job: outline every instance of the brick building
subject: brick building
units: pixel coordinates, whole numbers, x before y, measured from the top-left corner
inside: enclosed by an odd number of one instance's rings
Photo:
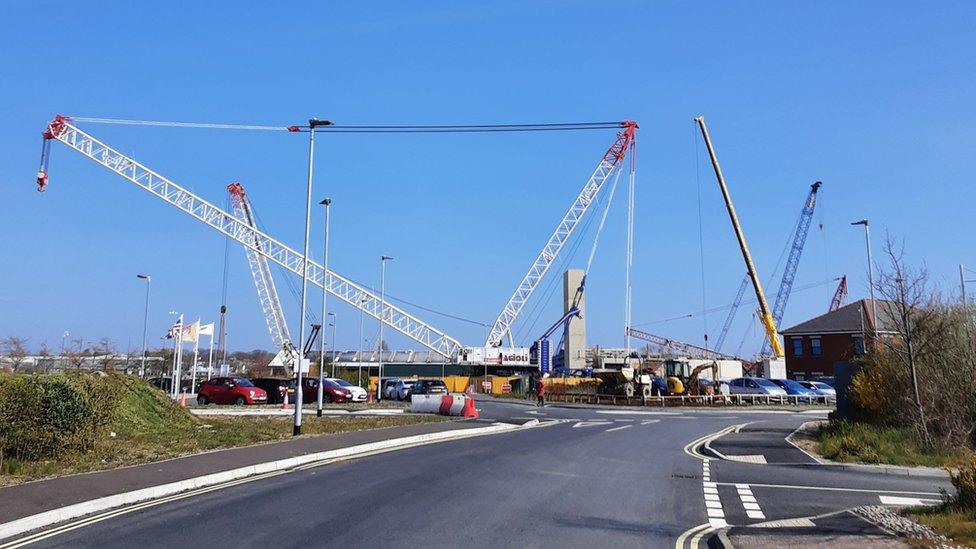
[[[787,374],[791,379],[808,379],[814,377],[834,375],[834,368],[837,363],[847,362],[865,353],[865,345],[869,335],[873,333],[875,324],[870,300],[863,299],[781,331],[784,340]],[[878,329],[880,335],[892,334],[890,328],[893,324],[883,319]],[[881,318],[885,316],[885,309],[879,300],[878,313]]]

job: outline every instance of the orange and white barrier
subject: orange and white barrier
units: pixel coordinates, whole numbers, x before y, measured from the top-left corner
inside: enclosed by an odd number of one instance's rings
[[[475,418],[479,417],[478,412],[474,405],[474,399],[466,395],[411,395],[411,403],[410,412],[415,413],[437,413],[442,415],[471,417]]]

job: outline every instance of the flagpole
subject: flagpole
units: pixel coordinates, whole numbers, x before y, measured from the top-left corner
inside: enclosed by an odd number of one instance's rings
[[[211,338],[210,347],[208,361],[208,380],[210,380],[212,376],[212,362],[213,356],[214,336],[212,328],[211,330],[210,336]]]
[[[176,377],[173,389],[173,398],[177,399],[179,395],[179,389],[181,385],[182,369],[183,341],[183,316],[181,313],[180,318],[180,326],[178,334]]]
[[[197,327],[196,331],[194,345],[193,370],[191,374],[191,382],[190,393],[193,394],[196,386],[196,375],[198,363],[199,347],[199,342],[200,336],[199,332],[200,328],[200,317],[196,322]]]

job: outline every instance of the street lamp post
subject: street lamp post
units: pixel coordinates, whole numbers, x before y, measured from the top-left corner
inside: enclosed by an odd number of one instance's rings
[[[145,303],[144,322],[143,345],[140,372],[140,377],[144,379],[146,370],[147,340],[147,336],[148,316],[150,299],[151,283],[151,275],[141,273],[136,275],[138,278],[146,281],[146,292]]]
[[[70,336],[70,331],[64,330],[62,337],[60,357],[61,369],[63,372],[65,369],[65,364],[64,359],[66,338]]]
[[[302,387],[302,366],[304,359],[304,348],[306,317],[308,271],[309,261],[309,245],[312,199],[313,166],[314,162],[314,136],[317,127],[331,125],[330,121],[322,121],[314,118],[309,120],[309,144],[307,168],[306,202],[305,213],[304,238],[302,273],[300,317],[299,345],[296,368],[296,390],[295,409],[293,427],[293,437],[301,434],[303,392]]]
[[[381,400],[382,365],[383,367],[382,355],[384,342],[383,337],[383,331],[386,314],[385,293],[385,262],[395,258],[381,254],[381,284],[380,317],[379,333],[378,350],[378,368],[377,391],[377,401]]]
[[[360,323],[358,353],[358,371],[357,384],[361,387],[362,362],[364,335],[364,307],[367,300],[361,296],[359,301],[360,311]]]
[[[851,225],[864,225],[868,267],[869,289],[872,306],[872,314],[873,320],[872,324],[873,338],[877,341],[879,319],[877,314],[877,310],[873,277],[873,260],[872,255],[869,222],[866,218],[852,223]]]
[[[333,317],[333,322],[329,324],[332,328],[332,352],[332,377],[335,378],[336,376],[336,350],[337,352],[336,336],[337,316],[335,312],[329,312],[327,315]],[[323,334],[323,340],[324,338],[324,332]]]
[[[327,282],[329,247],[329,228],[331,199],[325,198],[319,204],[325,206],[324,231],[323,291],[321,316],[324,322],[326,316],[327,306]],[[320,343],[319,377],[317,391],[317,417],[322,417],[324,394],[323,396],[324,389],[323,385],[324,381],[325,353],[325,334],[323,330]]]

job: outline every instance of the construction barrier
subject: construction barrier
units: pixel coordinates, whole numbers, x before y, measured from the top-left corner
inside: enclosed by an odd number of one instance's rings
[[[474,401],[471,397],[464,395],[412,395],[411,400],[410,413],[437,413],[442,415],[472,417],[478,417],[478,412],[474,405]]]

